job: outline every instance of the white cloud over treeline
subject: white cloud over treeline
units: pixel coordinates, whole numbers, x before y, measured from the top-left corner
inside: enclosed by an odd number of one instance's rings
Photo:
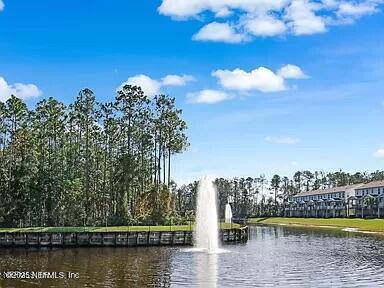
[[[0,75],[0,101],[4,102],[5,101],[12,95],[16,96],[22,99],[25,99],[33,97],[37,97],[42,95],[42,91],[34,84],[28,84],[20,83],[8,84],[6,80],[2,77]]]
[[[150,97],[152,97],[156,95],[161,94],[161,88],[167,86],[184,86],[189,82],[195,80],[193,76],[187,75],[175,75],[171,74],[164,77],[160,79],[154,79],[144,74],[140,74],[129,77],[126,81],[121,84],[119,88],[124,87],[122,86],[127,85],[140,86],[145,94]]]

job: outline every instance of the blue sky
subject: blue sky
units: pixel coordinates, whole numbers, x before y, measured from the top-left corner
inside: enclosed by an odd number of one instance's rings
[[[339,0],[276,0],[228,0],[100,1],[0,0],[0,100],[4,101],[8,92],[16,93],[30,105],[44,97],[54,96],[66,103],[73,101],[78,91],[89,86],[95,93],[98,100],[111,100],[117,87],[126,82],[143,84],[149,94],[160,92],[175,96],[189,126],[190,147],[186,153],[176,157],[174,165],[175,179],[180,182],[194,180],[204,174],[227,177],[234,176],[257,176],[264,172],[268,177],[275,173],[291,176],[296,170],[315,169],[327,171],[342,169],[347,171],[383,169],[384,159],[384,18],[382,0],[343,1]]]

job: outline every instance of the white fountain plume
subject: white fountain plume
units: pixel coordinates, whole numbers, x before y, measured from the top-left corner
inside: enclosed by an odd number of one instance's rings
[[[232,219],[233,215],[232,216],[232,211],[230,203],[227,203],[225,207],[225,223],[232,223]]]
[[[196,244],[197,248],[206,250],[210,253],[218,253],[218,219],[216,190],[212,180],[205,176],[200,180],[198,188],[197,208],[196,221],[196,230],[195,234],[196,238]]]

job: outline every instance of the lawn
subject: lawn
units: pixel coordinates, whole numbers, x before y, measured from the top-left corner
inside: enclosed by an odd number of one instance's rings
[[[41,227],[19,228],[0,228],[0,233],[5,232],[10,233],[10,232],[14,233],[39,232],[62,233],[67,232],[71,233],[78,232],[125,232],[152,231],[156,232],[165,231],[188,231],[194,229],[194,224],[190,225],[172,225],[166,226],[122,226],[100,227]],[[239,224],[220,223],[220,229],[224,230],[234,228],[240,228]]]
[[[293,225],[308,226],[312,227],[315,226],[319,227],[324,226],[336,228],[356,228],[363,231],[384,232],[384,219],[360,219],[338,218],[325,219],[319,218],[294,218],[272,217],[266,218],[252,218],[248,219],[247,224],[280,224]]]

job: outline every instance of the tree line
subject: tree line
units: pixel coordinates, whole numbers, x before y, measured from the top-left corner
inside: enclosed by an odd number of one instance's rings
[[[75,101],[68,106],[51,97],[38,102],[31,111],[21,99],[12,96],[4,103],[0,101],[0,225],[4,227],[31,226],[96,225],[118,225],[151,219],[158,221],[164,221],[174,213],[174,198],[170,191],[171,179],[172,155],[183,152],[189,144],[186,134],[187,126],[182,117],[182,111],[176,107],[174,98],[164,95],[148,98],[139,87],[126,85],[118,91],[114,101],[105,103],[97,102],[94,94],[89,88],[80,91]]]
[[[376,171],[372,173],[364,172],[348,173],[340,170],[336,172],[310,171],[298,171],[290,178],[286,176],[274,175],[268,180],[264,174],[257,177],[248,177],[227,179],[223,178],[216,178],[215,183],[218,191],[219,211],[220,218],[224,218],[225,206],[229,197],[234,201],[231,204],[234,217],[241,218],[267,216],[278,216],[281,206],[288,202],[291,197],[301,192],[319,189],[323,189],[343,186],[380,180],[384,180],[384,171]],[[175,202],[176,208],[180,214],[191,213],[195,208],[198,181],[174,188],[176,201]]]
[[[32,110],[19,98],[12,96],[4,103],[0,102],[0,227],[33,226],[118,225],[141,223],[161,224],[180,223],[193,219],[196,204],[198,181],[179,186],[171,180],[172,155],[183,152],[189,144],[186,134],[187,126],[182,117],[182,111],[176,107],[175,99],[164,94],[149,99],[139,87],[126,85],[118,91],[114,101],[105,103],[97,102],[94,94],[89,88],[80,91],[75,101],[67,105],[51,97],[38,102]],[[310,171],[298,171],[291,177],[275,175],[268,180],[265,175],[230,179],[220,178],[215,180],[218,192],[220,218],[224,217],[225,205],[229,197],[233,199],[232,206],[234,216],[239,218],[277,215],[280,207],[294,195],[305,191],[342,186],[384,179],[384,171],[348,173],[340,170],[336,172]]]

